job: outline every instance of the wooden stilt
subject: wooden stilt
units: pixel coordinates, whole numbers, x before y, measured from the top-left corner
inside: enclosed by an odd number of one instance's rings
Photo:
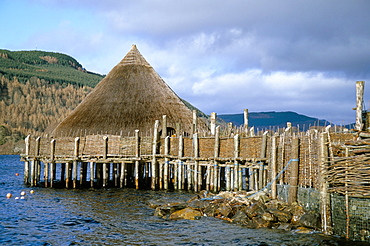
[[[198,192],[200,188],[199,185],[200,176],[199,173],[200,172],[199,167],[199,163],[196,159],[195,161],[193,170],[194,182],[193,187],[195,192]],[[198,135],[196,132],[193,136],[193,154],[194,158],[198,158],[199,156],[199,146]]]
[[[300,141],[299,138],[293,138],[292,145],[292,155],[290,167],[290,177],[289,184],[288,199],[288,203],[292,204],[293,202],[297,202],[298,181],[299,177],[298,178],[299,172],[299,145]]]
[[[72,176],[73,188],[76,188],[77,182],[77,168],[78,164],[79,150],[80,138],[78,137],[75,138],[74,152],[74,156],[73,167]]]
[[[249,116],[248,109],[244,109],[244,129],[246,134],[248,135],[249,121]]]
[[[169,157],[168,159],[169,151],[170,137],[168,136],[165,137],[164,149],[164,153],[165,157],[164,160],[163,181],[163,187],[166,191],[168,189],[169,175],[168,176],[169,170]]]
[[[39,179],[39,162],[38,157],[39,159],[40,143],[40,137],[37,137],[35,143],[35,155],[31,163],[31,186],[36,186]]]
[[[49,164],[50,163],[46,162],[44,164],[44,185],[46,189],[48,187],[49,177]]]
[[[29,178],[30,178],[30,174],[29,161],[28,162],[30,151],[30,135],[28,135],[25,139],[25,154],[27,158],[26,159],[24,163],[24,182],[27,186],[30,183]]]
[[[67,162],[65,165],[65,186],[68,190],[69,187],[70,177],[70,170],[69,172],[70,168],[70,162]]]
[[[80,185],[81,187],[86,180],[87,172],[87,163],[85,162],[81,162],[80,167]]]
[[[125,162],[121,162],[120,165],[120,188],[123,188],[125,186],[126,188],[127,184],[126,173],[126,166]],[[126,183],[125,181],[126,179]]]
[[[231,176],[229,163],[226,163],[225,168],[225,175],[226,187],[226,191],[230,191],[230,182]]]
[[[102,185],[104,189],[108,184],[108,182],[109,176],[108,169],[107,165],[108,165],[107,161],[108,151],[108,137],[106,136],[103,137],[104,145],[104,150],[103,155],[104,163],[102,165],[102,172],[103,176],[102,177],[103,180]]]
[[[220,147],[220,126],[217,126],[216,128],[214,140],[214,154],[213,173],[213,187],[211,187],[209,188],[215,192],[216,192],[220,190],[219,173],[219,168],[217,158],[219,157]]]
[[[178,189],[184,189],[184,182],[183,178],[184,168],[184,164],[181,159],[183,156],[183,137],[181,134],[179,137],[178,160],[178,172],[179,170],[178,177]]]
[[[320,169],[320,198],[321,202],[320,205],[322,225],[322,229],[325,234],[332,234],[332,225],[331,214],[330,201],[330,197],[327,190],[328,188],[328,183],[326,180],[326,171],[328,164],[329,157],[328,150],[328,141],[327,132],[326,134],[325,132],[320,134],[320,157],[319,161]]]
[[[236,134],[234,137],[234,172],[233,177],[234,175],[234,181],[233,190],[236,191],[241,190],[241,187],[239,187],[239,171],[240,173],[239,163],[238,161],[240,149],[239,140],[239,134]]]
[[[211,134],[214,135],[215,135],[216,130],[216,126],[217,114],[214,112],[212,112],[210,116],[210,124]]]
[[[363,127],[363,104],[364,86],[365,81],[357,81],[356,84],[356,122],[355,129],[358,131],[362,131]]]
[[[135,188],[138,189],[140,188],[139,181],[140,166],[140,162],[138,158],[137,160],[136,159],[134,163],[135,167],[134,166],[135,184]],[[137,158],[141,157],[140,156],[140,139],[139,130],[135,130],[135,157]],[[156,131],[157,133],[157,130]],[[154,147],[153,148],[154,150]],[[127,182],[127,179],[126,180]]]
[[[156,189],[157,183],[157,162],[156,157],[158,145],[158,137],[159,121],[157,120],[156,119],[154,127],[154,131],[152,147],[152,154],[151,173],[151,189],[154,190]]]
[[[55,177],[55,160],[54,162],[55,156],[55,148],[56,140],[54,139],[52,139],[50,143],[50,186],[52,189]]]
[[[93,188],[94,186],[94,177],[95,179],[94,173],[95,175],[94,168],[94,162],[90,161],[89,165],[90,163],[90,187]]]
[[[264,186],[265,183],[264,178],[264,174],[265,170],[264,165],[265,165],[263,161],[261,161],[260,164],[258,173],[259,178],[258,183],[258,190],[261,190]],[[262,139],[261,150],[260,154],[260,158],[266,158],[267,146],[267,135],[268,131],[264,132]]]
[[[271,142],[271,158],[270,163],[271,167],[271,178],[274,179],[277,175],[277,145],[276,140],[277,136],[276,135],[272,137]],[[272,180],[271,187],[271,197],[272,199],[276,199],[277,197],[277,180]]]

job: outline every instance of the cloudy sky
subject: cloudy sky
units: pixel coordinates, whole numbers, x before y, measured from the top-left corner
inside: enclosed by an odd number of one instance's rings
[[[168,0],[11,0],[0,0],[0,22],[1,26],[0,49],[17,50],[43,50],[63,53],[73,56],[88,70],[106,75],[125,55],[130,49],[132,44],[136,44],[141,53],[173,90],[180,96],[208,114],[215,111],[219,114],[242,113],[245,107],[251,112],[276,111],[291,111],[341,124],[355,122],[355,82],[361,80],[365,81],[365,104],[367,109],[370,103],[370,1],[344,0],[282,0],[278,1],[260,0],[188,0],[184,1]]]

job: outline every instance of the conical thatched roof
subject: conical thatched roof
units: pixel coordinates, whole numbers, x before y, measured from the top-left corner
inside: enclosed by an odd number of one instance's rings
[[[115,134],[121,132],[132,132],[137,129],[141,131],[148,131],[153,128],[155,120],[161,120],[163,115],[167,115],[168,126],[174,128],[176,123],[180,123],[181,127],[184,131],[190,132],[192,125],[192,112],[162,79],[144,58],[140,53],[134,44],[131,49],[127,54],[108,74],[94,89],[54,130],[52,135],[71,135],[71,132],[85,132],[89,134],[98,133],[102,133]],[[206,127],[205,122],[199,122],[198,127],[205,129]]]

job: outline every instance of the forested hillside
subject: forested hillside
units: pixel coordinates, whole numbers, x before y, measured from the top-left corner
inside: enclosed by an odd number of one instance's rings
[[[0,50],[0,154],[17,152],[17,146],[22,146],[24,137],[30,134],[41,133],[50,125],[59,121],[75,108],[92,89],[104,76],[88,72],[73,58],[67,55],[52,52],[34,51],[16,51]]]
[[[29,134],[41,133],[51,124],[63,118],[77,106],[93,88],[86,86],[80,86],[69,84],[66,87],[58,83],[50,84],[46,80],[33,77],[25,83],[20,83],[17,78],[9,80],[3,76],[0,79],[0,107],[1,111],[0,116],[0,154],[1,152],[1,145],[7,144],[12,144],[22,139]]]
[[[65,86],[68,84],[72,84],[81,86],[86,85],[92,87],[94,87],[104,76],[94,73],[89,72],[79,63],[73,58],[67,55],[53,52],[37,51],[17,51],[1,50],[0,48],[0,74],[9,80],[16,76],[19,82],[24,83],[32,77],[37,77],[46,81],[50,84],[58,83]]]

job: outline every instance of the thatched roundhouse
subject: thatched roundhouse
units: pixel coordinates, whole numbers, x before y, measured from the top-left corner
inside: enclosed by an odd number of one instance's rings
[[[177,129],[181,129],[181,135],[184,132],[191,133],[193,125],[193,115],[192,111],[174,92],[164,81],[140,53],[134,44],[131,49],[127,54],[108,74],[94,89],[52,132],[51,136],[77,136],[83,134],[112,134],[133,132],[137,129],[143,132],[147,132],[152,129],[156,120],[161,120],[164,114],[167,116],[167,126],[173,131]],[[204,121],[198,119],[198,131],[202,131],[208,128]]]

